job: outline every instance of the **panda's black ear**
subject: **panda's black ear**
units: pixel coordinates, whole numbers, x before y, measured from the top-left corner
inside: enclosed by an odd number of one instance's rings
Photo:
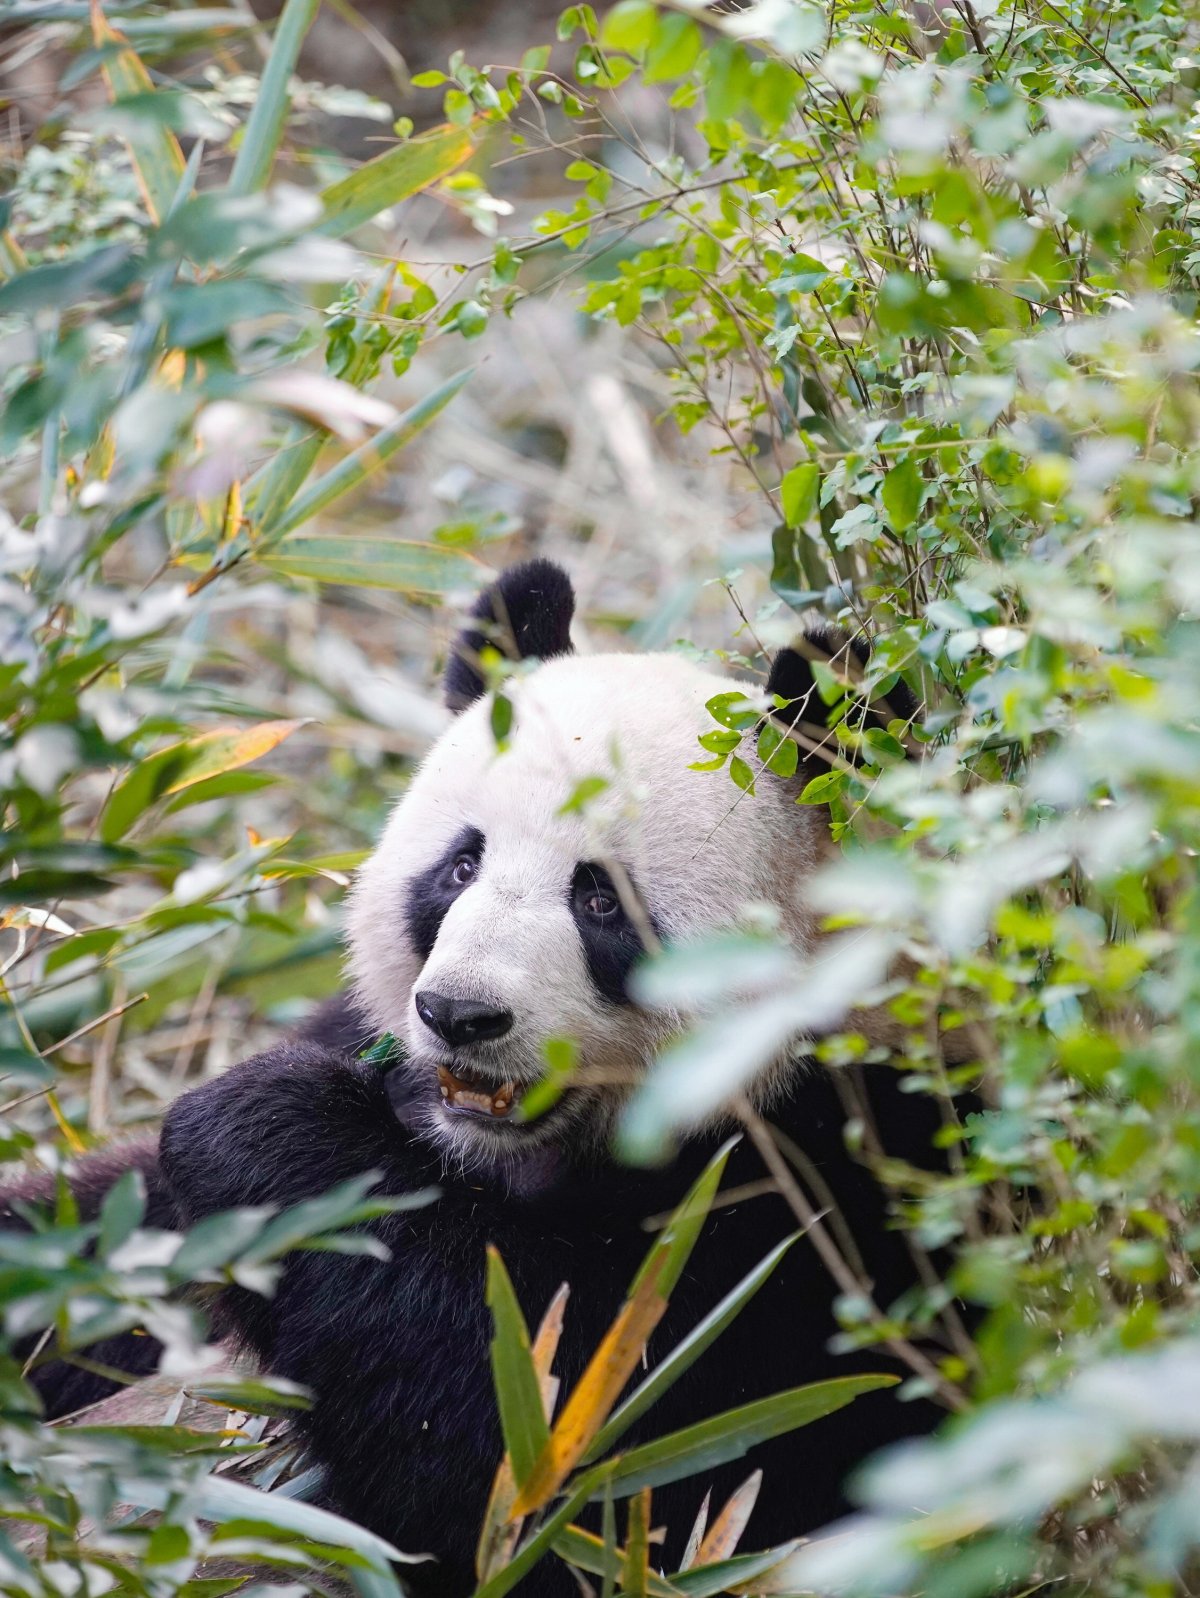
[[[508,568],[480,595],[471,611],[471,623],[456,637],[444,674],[444,695],[448,707],[457,714],[482,695],[487,685],[479,663],[480,650],[489,645],[512,660],[550,658],[571,653],[570,628],[576,599],[568,576],[560,567],[546,560],[536,559]]]
[[[777,695],[787,703],[771,713],[784,726],[799,727],[822,747],[818,750],[801,747],[801,762],[809,776],[833,765],[824,753],[843,752],[832,730],[827,728],[827,710],[818,690],[812,661],[829,662],[835,671],[844,672],[848,653],[853,655],[857,668],[865,668],[870,660],[870,648],[861,638],[848,639],[839,630],[818,622],[809,626],[793,646],[780,650],[773,659],[766,687],[767,695]],[[903,681],[898,678],[885,697],[875,697],[866,718],[866,724],[885,728],[891,719],[915,720],[921,709],[916,699]]]

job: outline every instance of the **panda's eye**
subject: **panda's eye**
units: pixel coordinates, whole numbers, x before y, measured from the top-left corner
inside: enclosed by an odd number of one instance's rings
[[[455,886],[463,887],[470,883],[475,877],[477,870],[477,862],[471,855],[463,854],[456,859],[451,870],[451,879]]]
[[[619,903],[614,895],[603,891],[595,891],[587,896],[583,902],[583,908],[588,915],[596,919],[604,920],[614,916],[620,909]]]

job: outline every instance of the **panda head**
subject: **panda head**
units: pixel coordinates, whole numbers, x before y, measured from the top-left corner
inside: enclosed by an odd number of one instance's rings
[[[568,635],[575,600],[566,574],[543,560],[507,570],[482,596],[451,654],[444,687],[455,718],[419,768],[355,886],[349,916],[351,967],[358,1003],[379,1033],[391,1031],[406,1045],[403,1090],[420,1129],[467,1165],[514,1158],[554,1139],[574,1150],[607,1134],[613,1109],[673,1031],[671,1018],[639,1008],[626,992],[630,971],[647,947],[690,939],[733,924],[748,905],[773,905],[782,931],[802,954],[817,934],[804,902],[803,887],[830,846],[824,810],[795,804],[798,787],[814,773],[810,762],[791,780],[765,779],[742,801],[730,783],[689,768],[698,756],[697,735],[715,727],[705,702],[738,685],[671,653],[575,656]],[[524,1120],[518,1111],[522,1093],[546,1072],[546,1044],[571,1039],[577,1052],[571,1087],[542,1118]],[[479,654],[490,645],[525,663],[503,688],[514,714],[507,737],[498,745]],[[804,655],[787,649],[777,657],[766,688],[793,703],[812,694],[812,674]]]

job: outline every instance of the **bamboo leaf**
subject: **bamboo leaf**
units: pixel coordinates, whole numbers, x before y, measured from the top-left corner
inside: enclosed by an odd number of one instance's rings
[[[801,1545],[801,1539],[755,1553],[748,1553],[678,1573],[670,1578],[674,1589],[690,1598],[711,1598],[718,1593],[747,1591],[756,1595],[772,1591],[771,1585],[763,1580],[764,1575],[784,1563]]]
[[[249,728],[220,728],[159,751],[138,763],[113,791],[101,815],[100,836],[106,844],[119,840],[150,805],[163,796],[177,793],[214,776],[237,769],[271,751],[304,724],[304,720],[265,722]]]
[[[489,1245],[487,1252],[487,1302],[493,1318],[494,1333],[491,1343],[491,1364],[505,1446],[517,1484],[524,1485],[550,1438],[528,1332],[511,1280],[497,1250]]]
[[[810,1384],[730,1410],[621,1455],[611,1462],[613,1493],[623,1497],[647,1487],[656,1487],[709,1470],[743,1456],[751,1446],[830,1415],[864,1393],[897,1384],[899,1378],[890,1374],[870,1373]]]
[[[736,1139],[729,1140],[716,1152],[648,1253],[634,1279],[625,1302],[571,1394],[530,1479],[524,1485],[513,1510],[523,1515],[543,1505],[587,1454],[642,1355],[651,1334],[666,1309],[668,1297],[686,1265],[710,1207]]]
[[[408,140],[366,162],[322,192],[325,215],[319,231],[339,237],[370,220],[384,210],[425,189],[467,161],[475,148],[469,127],[446,125]]]
[[[558,1508],[520,1548],[510,1562],[477,1589],[471,1598],[501,1598],[519,1582],[546,1552],[551,1549],[558,1535],[585,1503],[601,1474],[597,1471],[588,1473],[575,1487]]]
[[[191,1508],[195,1514],[218,1523],[234,1520],[263,1522],[333,1548],[349,1549],[363,1557],[377,1573],[390,1580],[389,1562],[416,1564],[430,1559],[429,1554],[406,1555],[378,1536],[336,1514],[279,1493],[266,1493],[224,1477],[204,1476],[192,1489]],[[129,1484],[130,1495],[137,1486],[137,1501],[149,1508],[166,1509],[172,1491],[164,1482],[150,1481]]]
[[[275,748],[307,722],[303,719],[264,722],[248,728],[218,729],[200,735],[177,748],[183,751],[183,758],[165,792],[170,795],[210,777],[238,768],[254,761]]]
[[[506,1451],[496,1472],[482,1526],[476,1554],[476,1575],[483,1582],[510,1560],[519,1540],[523,1518],[513,1516],[512,1509],[518,1492],[510,1458]],[[555,1294],[540,1323],[531,1352],[547,1428],[551,1420],[559,1384],[551,1369],[563,1329],[565,1308],[569,1295],[569,1286],[564,1282]]]
[[[325,430],[296,422],[290,426],[268,464],[250,478],[245,487],[245,506],[256,527],[270,530],[279,520],[307,478],[329,436]],[[362,315],[373,316],[386,310],[395,276],[395,266],[389,262],[376,275],[362,301]],[[369,353],[363,348],[344,374],[347,381],[359,386],[363,380]]]
[[[185,168],[182,152],[173,132],[164,124],[155,120],[138,118],[129,125],[125,137],[145,204],[153,221],[157,224],[165,217],[179,189]],[[154,85],[144,65],[123,34],[112,28],[106,18],[98,0],[91,0],[91,24],[94,44],[103,54],[103,73],[113,102],[137,95],[154,94]]]
[[[318,10],[320,0],[285,0],[275,31],[270,53],[262,73],[256,98],[245,127],[229,180],[228,191],[233,195],[243,195],[258,191],[267,185],[282,136],[289,104],[289,83],[303,43]]]
[[[458,393],[473,373],[468,367],[441,384],[428,395],[347,455],[297,496],[281,519],[270,526],[260,528],[263,542],[274,542],[295,529],[355,488],[426,427]]]
[[[570,1525],[563,1529],[554,1541],[554,1552],[578,1570],[597,1575],[614,1584],[621,1579],[626,1560],[625,1550],[616,1545],[608,1546],[602,1538],[576,1525]],[[678,1591],[673,1585],[655,1572],[649,1571],[647,1578],[647,1592],[650,1598],[670,1598]]]
[[[655,1368],[621,1406],[613,1412],[588,1451],[587,1460],[599,1458],[692,1365],[732,1322],[757,1292],[798,1237],[798,1233],[782,1241],[728,1293]]]
[[[644,1488],[633,1497],[629,1505],[627,1542],[622,1573],[622,1589],[627,1598],[647,1598],[649,1579],[649,1543],[651,1492],[649,1488]]]
[[[660,1292],[666,1297],[673,1290],[684,1270],[710,1209],[730,1154],[739,1138],[733,1137],[719,1148],[672,1216],[670,1221],[646,1256],[631,1286],[630,1297],[636,1292],[645,1278],[653,1272],[657,1273]]]
[[[703,1539],[696,1558],[696,1563],[710,1565],[729,1558],[734,1554],[754,1508],[762,1484],[763,1472],[757,1469],[731,1495]]]
[[[479,582],[480,566],[467,552],[441,546],[384,538],[292,535],[258,560],[260,564],[285,576],[356,586],[374,587],[412,593],[439,594]]]
[[[642,1355],[650,1335],[668,1305],[658,1285],[668,1258],[662,1254],[650,1274],[640,1274],[640,1280],[614,1320],[570,1396],[547,1442],[514,1504],[514,1513],[523,1515],[543,1506],[555,1493],[585,1453]]]

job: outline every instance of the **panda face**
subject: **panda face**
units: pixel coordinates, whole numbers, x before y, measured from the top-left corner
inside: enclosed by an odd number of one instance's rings
[[[466,1163],[504,1159],[555,1140],[579,1144],[606,1137],[614,1110],[676,1027],[672,1017],[640,1010],[626,992],[630,971],[647,946],[688,939],[732,923],[747,904],[770,902],[797,948],[807,947],[813,930],[800,898],[828,832],[784,784],[768,777],[741,799],[727,780],[688,769],[699,753],[695,737],[713,725],[704,703],[731,683],[672,655],[630,655],[549,659],[509,685],[515,722],[506,749],[497,749],[486,699],[468,706],[435,745],[394,812],[378,850],[361,871],[350,909],[351,963],[358,998],[379,1032],[392,1031],[408,1045],[405,1078],[411,1114],[426,1133]],[[572,1085],[546,1115],[527,1122],[520,1113],[521,1096],[547,1069],[547,1044],[569,1038],[578,1054]]]

